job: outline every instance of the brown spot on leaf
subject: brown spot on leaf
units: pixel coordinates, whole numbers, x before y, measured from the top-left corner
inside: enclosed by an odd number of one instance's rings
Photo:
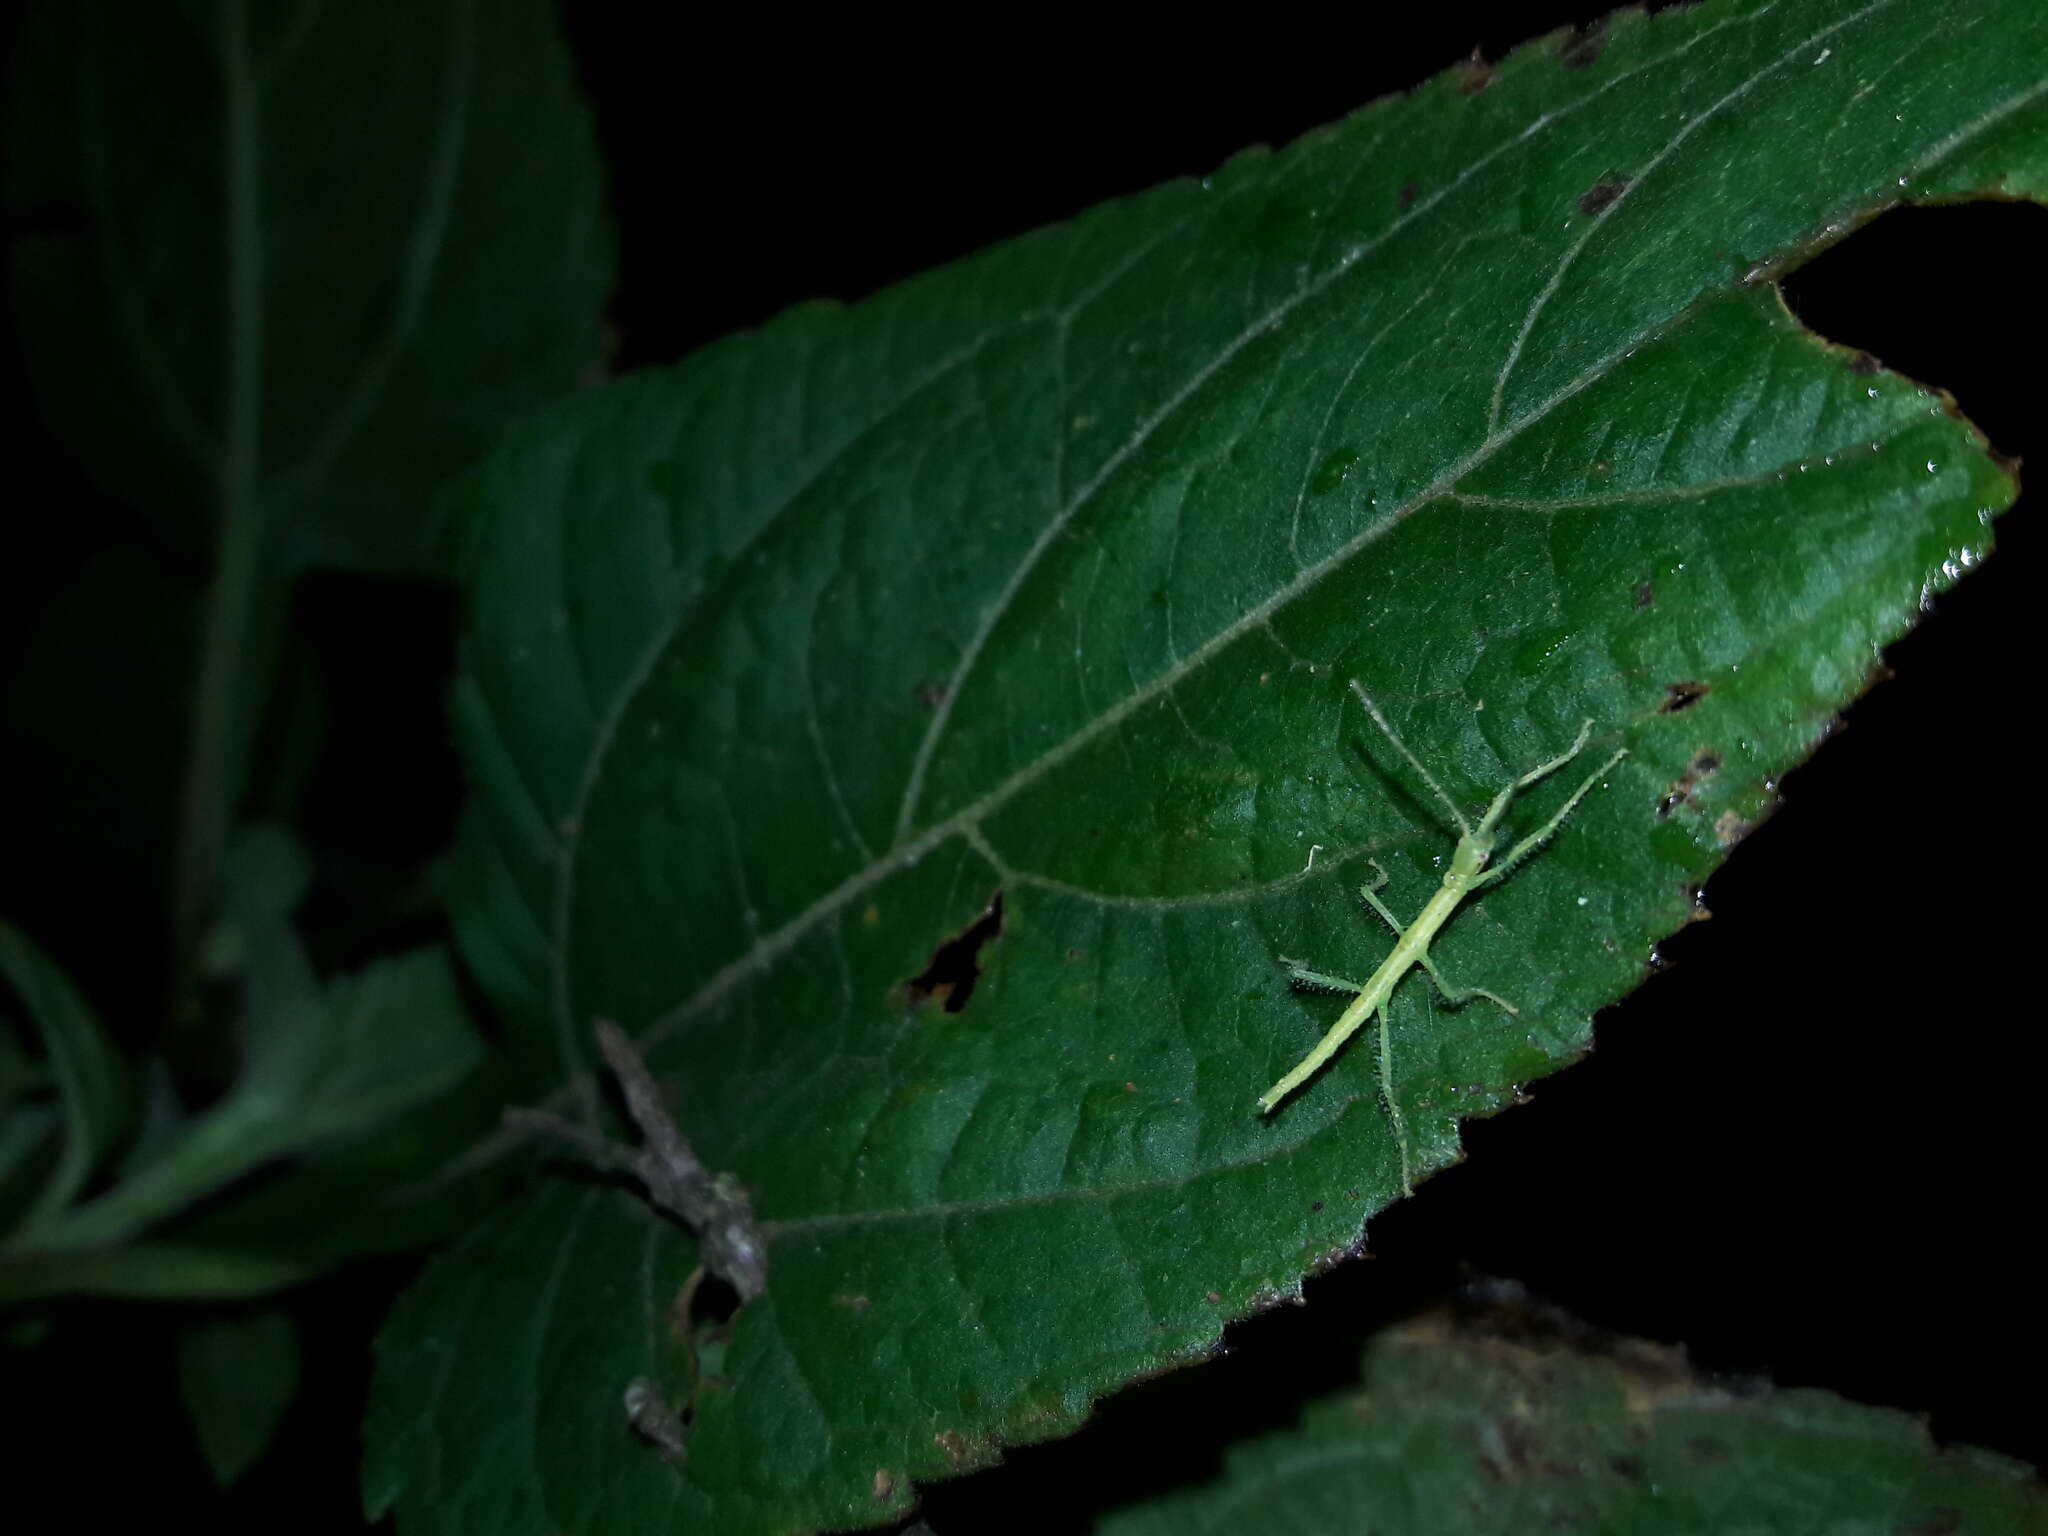
[[[893,1474],[887,1468],[877,1468],[874,1474],[872,1484],[872,1497],[877,1501],[884,1501],[890,1499],[894,1493],[896,1484]]]
[[[1881,365],[1878,359],[1868,352],[1858,351],[1850,358],[1848,366],[1852,372],[1861,375],[1873,375],[1880,371]]]
[[[1003,921],[1003,896],[998,890],[982,915],[955,937],[945,940],[935,949],[925,970],[906,984],[913,1007],[941,997],[945,1013],[959,1013],[965,1009],[981,976],[980,955],[982,948],[1000,935]]]
[[[1697,680],[1686,680],[1667,684],[1667,697],[1659,707],[1659,712],[1668,715],[1675,715],[1693,707],[1711,690],[1711,685]]]
[[[944,680],[929,679],[919,683],[914,690],[915,696],[921,704],[930,709],[936,710],[944,703],[947,695],[947,686]]]
[[[1482,1470],[1496,1481],[1524,1478],[1545,1469],[1547,1445],[1543,1436],[1535,1424],[1517,1414],[1507,1414],[1494,1420],[1490,1452],[1482,1452],[1479,1459]]]
[[[1670,785],[1656,813],[1661,818],[1668,818],[1680,805],[1692,802],[1699,787],[1707,780],[1719,772],[1723,762],[1720,755],[1710,750],[1702,750],[1695,756],[1681,776]]]
[[[1604,18],[1585,25],[1573,27],[1561,41],[1558,58],[1565,68],[1572,69],[1587,67],[1599,58],[1605,47],[1607,23]]]
[[[963,1466],[969,1458],[970,1447],[966,1437],[956,1430],[943,1430],[933,1436],[934,1443],[938,1445],[956,1467]]]
[[[1419,183],[1412,178],[1403,182],[1399,190],[1397,199],[1399,207],[1404,210],[1412,206],[1419,195]]]
[[[1579,196],[1576,203],[1580,213],[1589,216],[1596,215],[1608,207],[1619,198],[1628,186],[1627,178],[1616,175],[1604,176]]]
[[[1492,82],[1495,72],[1495,66],[1484,58],[1480,50],[1475,48],[1472,54],[1457,67],[1459,71],[1459,88],[1467,94],[1476,94],[1486,89]]]
[[[857,1314],[865,1314],[873,1304],[866,1295],[849,1295],[836,1292],[830,1299],[832,1304],[844,1308]]]
[[[1634,606],[1638,611],[1647,609],[1655,603],[1655,591],[1654,584],[1649,581],[1643,581],[1637,588],[1635,593]]]

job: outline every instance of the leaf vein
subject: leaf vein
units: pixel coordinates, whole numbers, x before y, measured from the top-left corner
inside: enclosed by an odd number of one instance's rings
[[[1503,407],[1506,388],[1538,320],[1556,295],[1576,260],[1609,219],[1699,129],[1754,90],[1761,81],[1785,68],[1819,41],[1861,21],[1873,13],[1894,4],[1897,0],[1871,0],[1863,9],[1826,26],[1782,53],[1778,59],[1755,71],[1704,110],[1683,123],[1664,145],[1630,176],[1628,183],[1598,215],[1588,220],[1581,234],[1563,253],[1551,275],[1533,301],[1497,375],[1489,408],[1488,433],[1497,427]],[[1774,8],[1767,5],[1743,18],[1733,17],[1700,34],[1701,39],[1739,20],[1757,20]]]

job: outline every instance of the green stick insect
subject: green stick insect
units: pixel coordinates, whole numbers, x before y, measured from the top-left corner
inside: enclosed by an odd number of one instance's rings
[[[1578,757],[1590,738],[1594,721],[1585,720],[1570,750],[1538,766],[1501,788],[1475,827],[1398,736],[1358,681],[1349,684],[1377,726],[1452,816],[1460,835],[1442,884],[1412,923],[1404,926],[1376,893],[1388,878],[1375,860],[1378,878],[1360,891],[1364,899],[1398,934],[1393,950],[1363,984],[1320,973],[1282,956],[1294,983],[1357,995],[1308,1055],[1259,1099],[1260,1110],[1267,1115],[1325,1064],[1374,1012],[1379,1015],[1381,1082],[1399,1140],[1404,1190],[1410,1188],[1406,1130],[1395,1098],[1387,1008],[1392,992],[1411,967],[1420,964],[1449,1003],[1458,1004],[1479,996],[1516,1015],[1516,1007],[1497,995],[1479,988],[1459,988],[1446,981],[1429,956],[1429,945],[1468,894],[1502,878],[1553,835],[1596,782],[1628,753],[1621,748],[1592,773],[1546,823],[1524,838],[1489,868],[1501,823],[1515,795]]]

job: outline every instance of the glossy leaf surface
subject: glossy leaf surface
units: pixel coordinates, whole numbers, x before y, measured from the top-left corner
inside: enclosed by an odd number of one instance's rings
[[[1358,677],[1467,814],[1593,720],[1592,754],[1630,750],[1547,848],[1451,920],[1434,951],[1446,975],[1519,1006],[1444,1008],[1414,976],[1394,995],[1391,1082],[1420,1172],[1456,1158],[1459,1118],[1492,1112],[1587,1048],[1592,1012],[1626,992],[1712,869],[1926,599],[1981,556],[2011,482],[1941,398],[1800,332],[1766,277],[1891,202],[2038,189],[2048,156],[2048,21],[2016,2],[1945,18],[1921,7],[1800,1],[1621,15],[1598,39],[1534,43],[1487,72],[1456,71],[1303,140],[1020,239],[846,309],[815,305],[578,404],[501,453],[468,490],[473,617],[458,707],[476,797],[455,880],[464,950],[502,1010],[535,1092],[587,1105],[593,1016],[636,1034],[698,1153],[746,1183],[770,1244],[769,1284],[694,1379],[676,1304],[694,1246],[622,1192],[563,1181],[506,1210],[433,1267],[385,1331],[365,1496],[412,1531],[790,1530],[887,1522],[926,1480],[1073,1428],[1101,1392],[1211,1350],[1224,1326],[1357,1245],[1366,1217],[1399,1195],[1401,1159],[1366,1036],[1270,1119],[1253,1103],[1336,1016],[1341,1000],[1289,990],[1276,955],[1363,975],[1392,942],[1351,894],[1379,860],[1403,916],[1438,887],[1448,816],[1349,698]],[[628,1428],[619,1394],[645,1375],[689,1417],[687,1462],[668,1462]],[[1515,824],[1533,827],[1569,790],[1533,790]]]

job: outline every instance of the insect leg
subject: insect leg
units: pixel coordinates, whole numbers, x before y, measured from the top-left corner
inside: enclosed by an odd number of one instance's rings
[[[1370,885],[1360,887],[1360,895],[1395,932],[1397,936],[1402,935],[1407,928],[1375,893],[1387,883],[1388,876],[1377,860],[1370,860],[1379,877]]]
[[[1571,748],[1562,754],[1528,771],[1517,780],[1514,787],[1518,789],[1529,787],[1572,760],[1582,751],[1590,737],[1594,722],[1591,718],[1583,720],[1581,728]]]
[[[1473,881],[1470,890],[1500,879],[1519,861],[1551,837],[1584,797],[1602,777],[1629,753],[1625,747],[1618,750],[1582,782],[1560,809],[1541,827],[1520,841],[1488,871]],[[1575,752],[1535,770],[1536,778],[1569,760]],[[1531,780],[1526,776],[1520,783],[1526,784]]]
[[[1482,988],[1462,988],[1450,983],[1442,976],[1425,950],[1418,958],[1445,1000],[1454,1005],[1462,1004],[1476,997],[1491,1001],[1511,1015],[1518,1016],[1519,1010],[1510,1002],[1498,995]]]
[[[1463,812],[1430,774],[1427,769],[1396,733],[1358,681],[1353,678],[1350,687],[1381,731],[1450,813],[1461,834],[1470,835],[1472,828]]]
[[[1366,984],[1312,970],[1301,962],[1282,956],[1277,959],[1288,969],[1290,981],[1295,984],[1323,990],[1356,993],[1363,992]]]
[[[1413,1195],[1413,1188],[1409,1141],[1405,1120],[1398,1101],[1393,1065],[1390,1017],[1386,1001],[1382,1000],[1377,1012],[1379,1028],[1379,1059],[1382,1095],[1395,1136],[1399,1161],[1403,1195]]]

